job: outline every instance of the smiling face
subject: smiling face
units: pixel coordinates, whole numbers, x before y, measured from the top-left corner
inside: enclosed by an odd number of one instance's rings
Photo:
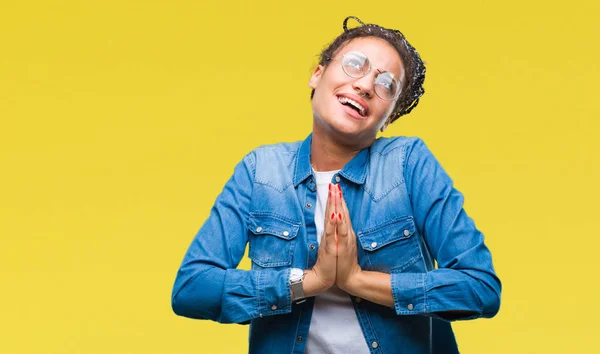
[[[333,58],[326,67],[319,65],[315,70],[309,82],[309,86],[314,89],[312,104],[314,119],[314,128],[342,138],[347,142],[360,145],[369,145],[374,140],[378,130],[385,124],[393,110],[397,99],[391,100],[384,100],[377,96],[374,85],[375,77],[382,72],[389,72],[396,78],[401,78],[405,75],[401,59],[397,51],[383,39],[372,37],[360,37],[350,41],[336,51]],[[363,78],[354,78],[347,75],[341,67],[342,55],[353,51],[358,51],[364,53],[370,62],[371,69]]]

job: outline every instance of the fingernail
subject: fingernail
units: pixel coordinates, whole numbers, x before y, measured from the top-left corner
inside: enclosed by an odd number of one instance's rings
[[[342,219],[342,214],[340,213],[338,213],[338,216],[341,221]]]
[[[341,192],[341,184],[338,184],[337,186],[339,191]]]
[[[339,193],[339,198],[342,199],[342,193]]]
[[[329,191],[331,191],[332,187],[332,183],[329,183]]]
[[[329,195],[330,199],[331,198],[333,194],[332,193],[330,190]]]
[[[332,213],[331,218],[333,221],[335,217],[335,213]]]

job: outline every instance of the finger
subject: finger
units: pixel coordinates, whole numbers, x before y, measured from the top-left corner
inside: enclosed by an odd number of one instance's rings
[[[335,204],[335,200],[334,185],[330,184],[330,190],[326,207],[325,216],[324,234],[325,238],[323,241],[325,241],[325,244],[332,244],[337,242],[336,237],[336,221]]]
[[[335,212],[337,216],[339,205],[338,206],[339,201],[338,194],[339,189],[338,185],[334,184],[332,184],[331,195],[332,195],[333,203],[334,208],[333,208],[332,212]]]
[[[336,213],[337,216],[337,210],[336,203],[337,205],[336,194],[337,188],[335,184],[330,183],[329,186],[329,193],[327,202],[325,216],[326,214],[326,222],[330,222],[331,223],[336,224],[336,220],[335,219],[330,217],[332,213]]]
[[[325,223],[327,223],[328,222],[327,217],[334,209],[333,205],[333,201],[332,194],[333,186],[330,182],[329,187],[329,189],[327,201],[325,207]]]
[[[332,213],[328,216],[324,216],[328,219],[325,223],[325,226],[321,244],[325,245],[332,245],[336,243],[336,228],[334,223],[335,213]]]
[[[342,199],[341,204],[342,204],[343,214],[342,212],[344,222],[346,229],[346,243],[350,249],[356,246],[356,235],[352,227],[352,223],[350,217],[349,210],[345,201],[345,199]]]
[[[337,202],[337,206],[336,214],[337,212],[338,223],[337,227],[339,236],[346,237],[348,233],[349,224],[348,219],[344,210],[345,201],[344,201],[342,189],[340,183],[337,186],[337,193],[338,197]]]
[[[345,238],[348,236],[349,228],[349,224],[347,219],[344,213],[342,212],[338,212],[336,216],[337,220],[337,232],[340,238]]]
[[[334,209],[330,215],[332,224],[333,224],[335,229],[334,235],[336,246],[338,243],[338,231],[337,229],[339,225],[339,221],[338,216],[339,215],[338,211],[341,206],[339,206],[339,199],[337,191],[338,189],[336,185],[334,185],[336,184],[332,185],[332,197],[333,201]]]
[[[345,219],[349,226],[350,224],[351,226],[351,222],[348,208],[346,202],[344,198],[341,198],[341,205],[343,218]]]

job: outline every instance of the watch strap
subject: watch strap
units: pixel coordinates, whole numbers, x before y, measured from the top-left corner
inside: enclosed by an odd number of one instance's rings
[[[303,272],[301,277],[293,279],[290,280],[290,287],[292,291],[293,298],[291,299],[297,304],[301,303],[305,301],[306,301],[303,286],[304,274],[303,270],[302,272]]]

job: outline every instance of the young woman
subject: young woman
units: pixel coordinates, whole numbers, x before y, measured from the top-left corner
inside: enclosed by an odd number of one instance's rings
[[[312,89],[313,131],[304,141],[259,147],[245,156],[217,199],[208,218],[195,237],[180,267],[173,290],[172,307],[178,315],[227,323],[250,323],[250,353],[458,353],[450,321],[494,316],[499,311],[501,284],[493,269],[491,255],[481,234],[463,209],[463,197],[421,139],[402,137],[376,139],[377,132],[414,108],[422,95],[425,69],[420,56],[399,31],[360,22],[355,16],[344,19],[344,32],[324,50],[309,82]],[[250,271],[236,269],[248,244],[252,266]],[[362,26],[348,29],[347,20],[355,18]]]

